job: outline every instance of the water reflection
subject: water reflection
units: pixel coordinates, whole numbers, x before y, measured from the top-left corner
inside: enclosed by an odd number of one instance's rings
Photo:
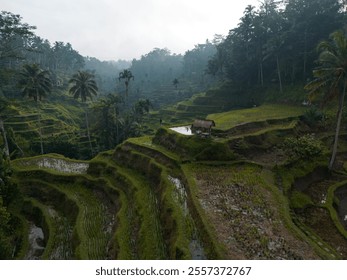
[[[45,248],[43,245],[44,238],[44,234],[42,228],[38,227],[34,224],[31,224],[29,230],[29,238],[28,236],[29,242],[29,249],[26,255],[25,259],[40,259],[41,256]]]
[[[192,131],[191,130],[191,126],[184,126],[180,127],[175,127],[169,128],[172,130],[181,134],[186,135],[193,135]]]

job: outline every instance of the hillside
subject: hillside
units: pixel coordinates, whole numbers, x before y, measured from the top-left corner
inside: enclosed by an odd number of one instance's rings
[[[347,87],[347,65],[346,0],[269,0],[246,6],[238,23],[225,35],[218,34],[180,54],[172,53],[165,45],[172,36],[171,27],[162,33],[156,28],[147,28],[144,34],[127,29],[125,34],[149,39],[149,30],[164,48],[158,47],[129,61],[100,61],[96,58],[82,56],[69,42],[51,42],[35,34],[36,27],[23,22],[21,15],[3,10],[0,15],[0,259],[281,259],[347,259],[347,116],[345,108]],[[92,30],[105,31],[105,27],[93,20],[93,27],[81,33],[90,41],[85,46],[93,46]],[[130,40],[118,46],[127,51],[145,46]],[[121,42],[122,32],[113,29],[107,39]],[[104,56],[98,40],[94,51]],[[211,21],[204,21],[212,27],[216,26],[210,10]],[[98,8],[93,10],[95,17],[103,3],[95,2]],[[73,21],[70,27],[76,34],[78,27]],[[185,40],[174,40],[178,47]],[[47,13],[45,20],[55,19]],[[181,27],[175,19],[174,29]],[[213,6],[223,10],[223,4]]]
[[[23,238],[16,252],[17,258],[72,259],[318,259],[346,259],[347,253],[346,198],[347,174],[344,168],[343,147],[337,159],[342,164],[339,173],[329,173],[326,168],[327,149],[309,158],[294,159],[285,150],[281,144],[292,136],[301,137],[309,133],[308,128],[298,117],[304,113],[304,108],[279,105],[266,105],[259,107],[214,115],[216,126],[211,137],[185,136],[163,127],[157,130],[156,135],[129,139],[113,150],[101,153],[90,161],[75,161],[53,154],[21,159],[13,161],[15,179],[24,199],[17,215],[24,233],[29,233],[33,236],[42,229],[41,235],[36,235],[37,244]],[[318,132],[317,137],[323,146],[327,145],[331,136],[325,132]],[[232,121],[239,115],[245,116],[238,122]],[[261,114],[262,118],[254,119],[252,113]],[[344,147],[347,143],[341,138]],[[276,110],[282,113],[273,114]]]
[[[37,155],[41,153],[41,143],[44,153],[60,153],[73,158],[86,158],[90,154],[89,145],[84,119],[84,112],[83,105],[70,98],[66,100],[57,101],[53,100],[46,100],[37,104],[30,100],[13,102],[7,110],[4,120],[4,124],[5,128],[9,133],[10,150],[15,152],[12,157]],[[95,137],[92,143],[95,148],[96,146]],[[1,145],[3,140],[1,137],[0,143]]]

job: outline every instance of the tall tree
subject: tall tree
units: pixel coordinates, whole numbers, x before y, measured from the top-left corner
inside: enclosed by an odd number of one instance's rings
[[[94,128],[96,129],[99,137],[99,142],[102,147],[107,149],[114,148],[115,145],[119,143],[119,125],[121,122],[119,115],[119,106],[123,99],[119,95],[113,94],[108,94],[105,98],[101,98],[93,105],[93,110],[96,114],[96,120]]]
[[[347,84],[347,39],[345,31],[340,30],[331,34],[331,40],[321,42],[317,47],[320,53],[318,60],[319,66],[313,70],[313,75],[315,79],[306,85],[305,88],[310,91],[311,96],[318,93],[323,93],[323,104],[330,100],[337,98],[338,100],[337,121],[336,125],[334,141],[331,158],[329,164],[329,169],[332,169],[336,156],[338,144],[338,140],[340,129]]]
[[[27,65],[29,64],[23,66],[23,69],[20,74],[19,84],[22,90],[22,95],[32,98],[37,102],[42,100],[42,97],[45,97],[47,93],[51,91],[52,87],[52,83],[49,74],[48,70],[42,70],[37,64]]]
[[[0,16],[0,62],[6,61],[7,62],[12,59],[17,59],[21,56],[21,52],[25,49],[25,44],[23,44],[23,39],[30,38],[33,34],[32,30],[36,28],[20,21],[22,18],[18,15],[13,14],[5,11],[1,11]]]
[[[343,18],[343,14],[341,11],[342,6],[340,0],[285,0],[286,5],[284,13],[289,26],[287,39],[285,43],[286,46],[290,46],[289,50],[287,49],[288,56],[295,60],[296,65],[296,69],[293,69],[294,74],[298,80],[306,81],[309,72],[308,70],[314,67],[315,54],[314,49],[321,40],[334,31],[341,27],[344,21]]]
[[[82,102],[86,102],[88,98],[89,99],[92,100],[94,94],[96,96],[98,92],[98,88],[95,79],[94,75],[88,72],[84,71],[78,71],[78,73],[74,74],[68,83],[73,84],[69,91],[73,96],[76,99],[80,98]]]
[[[143,116],[147,113],[149,113],[149,111],[152,106],[151,101],[150,103],[149,99],[139,99],[135,104],[133,108],[133,112],[134,118],[136,121],[136,122],[141,123]]]
[[[308,70],[313,68],[315,58],[314,50],[318,43],[331,33],[345,24],[345,15],[341,0],[262,0],[257,10],[251,6],[247,6],[237,27],[229,31],[228,35],[217,47],[217,53],[208,64],[209,74],[222,74],[224,78],[231,80],[234,88],[238,87],[241,89],[258,85],[266,87],[273,87],[274,82],[278,81],[280,91],[284,91],[286,86],[300,83],[306,83]]]
[[[134,77],[131,71],[127,69],[123,70],[123,71],[119,73],[119,81],[124,80],[126,90],[125,91],[125,96],[127,97],[128,95],[129,83],[132,78],[134,81]]]
[[[27,65],[29,64],[23,66],[23,69],[20,74],[22,76],[19,80],[19,84],[22,90],[23,96],[29,95],[27,97],[33,98],[37,104],[38,115],[39,131],[41,151],[41,155],[44,153],[41,127],[41,115],[39,111],[39,107],[37,102],[42,100],[42,97],[45,97],[47,93],[51,91],[52,87],[52,83],[49,74],[48,70],[42,70],[37,64]]]
[[[90,73],[85,71],[78,71],[78,73],[74,74],[70,80],[69,83],[73,84],[69,91],[73,96],[76,99],[80,98],[83,103],[85,103],[89,97],[90,101],[91,99],[92,101],[93,95],[97,95],[98,91],[98,88],[93,74]],[[90,145],[91,155],[93,155],[93,149],[90,134],[89,124],[88,117],[87,106],[85,106],[85,118],[88,140]]]
[[[210,59],[215,55],[217,50],[215,45],[222,39],[217,37],[214,41],[216,43],[212,43],[208,40],[203,44],[199,44],[195,45],[194,49],[186,51],[183,57],[183,72],[186,77],[193,82],[199,83],[203,82],[203,79],[207,69],[209,59]]]

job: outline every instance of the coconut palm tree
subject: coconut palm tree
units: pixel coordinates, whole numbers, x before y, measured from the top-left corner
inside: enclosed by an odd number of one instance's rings
[[[52,84],[51,80],[49,76],[49,72],[40,68],[37,64],[28,65],[28,64],[23,66],[23,70],[20,73],[19,86],[21,87],[23,95],[32,98],[37,102],[42,100],[42,97],[45,97],[47,93],[51,92]]]
[[[129,83],[132,78],[134,81],[134,77],[131,71],[126,69],[124,70],[123,71],[119,73],[119,80],[120,82],[123,78],[125,81],[125,89],[126,87],[125,95],[127,98],[128,94]]]
[[[69,79],[69,83],[73,84],[69,91],[73,96],[76,99],[80,98],[83,103],[85,103],[89,97],[90,101],[91,99],[92,101],[93,95],[97,95],[98,92],[98,88],[95,79],[94,75],[88,72],[84,71],[78,71],[78,73],[74,74],[70,80]],[[93,149],[91,141],[89,126],[88,117],[87,106],[85,106],[85,117],[87,132],[88,139],[90,146],[91,153],[93,156]]]
[[[338,144],[338,139],[340,130],[343,108],[347,84],[347,41],[346,32],[339,30],[330,35],[331,40],[321,42],[317,47],[318,51],[320,52],[318,60],[319,66],[313,70],[313,75],[315,79],[304,87],[308,90],[311,97],[317,94],[323,93],[323,105],[333,99],[338,99],[337,122],[335,131],[335,135],[331,158],[329,164],[329,169],[332,169],[336,156]]]
[[[82,102],[86,102],[88,98],[92,101],[93,95],[97,95],[98,91],[98,88],[95,79],[94,75],[88,72],[84,71],[78,71],[78,73],[74,74],[70,80],[69,79],[69,83],[75,84],[70,88],[69,92],[73,95],[73,97],[76,99],[80,98]]]
[[[23,66],[23,70],[20,73],[20,78],[18,82],[20,87],[21,87],[23,96],[28,96],[29,98],[33,98],[35,102],[41,101],[44,96],[51,91],[52,87],[52,82],[50,78],[49,72],[47,70],[43,70],[36,64],[31,65],[27,64]],[[41,154],[44,154],[41,126],[41,116],[38,112],[39,134],[40,138]],[[39,113],[39,105],[38,108]]]

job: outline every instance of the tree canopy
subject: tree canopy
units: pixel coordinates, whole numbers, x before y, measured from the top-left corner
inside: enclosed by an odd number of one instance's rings
[[[88,98],[89,99],[93,100],[93,95],[96,96],[98,92],[98,88],[93,74],[90,73],[85,71],[79,71],[78,73],[74,74],[70,80],[69,81],[72,85],[72,86],[69,91],[73,96],[76,99],[80,98],[82,102],[86,102]]]
[[[37,102],[42,100],[42,97],[45,97],[47,93],[51,92],[52,85],[50,77],[49,72],[40,68],[37,64],[30,65],[26,64],[28,65],[24,65],[23,69],[20,73],[21,77],[19,81],[19,86],[21,87],[23,95],[32,98]]]
[[[314,80],[307,84],[306,87],[310,92],[311,96],[318,93],[323,94],[323,104],[334,99],[338,99],[338,106],[337,121],[333,149],[331,159],[329,164],[329,168],[332,169],[336,157],[339,134],[341,123],[345,97],[347,86],[347,37],[345,31],[340,30],[331,34],[331,41],[322,41],[317,48],[320,53],[318,60],[319,66],[313,70]]]
[[[309,69],[313,67],[315,59],[315,48],[317,44],[335,30],[342,27],[345,17],[342,11],[342,2],[338,0],[267,0],[262,2],[259,9],[252,6],[247,6],[237,27],[230,30],[228,36],[217,47],[217,52],[209,64],[209,73],[216,75],[218,73],[238,84],[244,86],[263,85],[277,83],[279,89],[284,84],[290,84],[298,82],[304,83],[310,75]]]

